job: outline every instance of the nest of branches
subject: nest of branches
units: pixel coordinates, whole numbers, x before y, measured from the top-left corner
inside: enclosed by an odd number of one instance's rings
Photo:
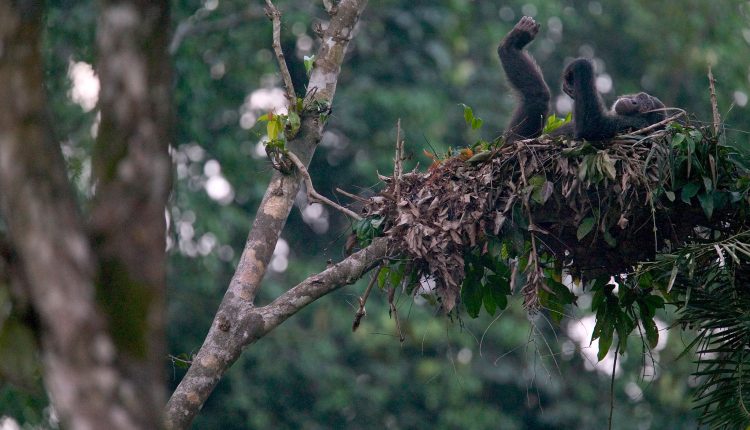
[[[657,251],[683,243],[696,234],[696,226],[732,230],[736,224],[730,211],[732,196],[721,198],[712,195],[733,179],[723,169],[716,140],[709,131],[676,125],[644,136],[624,135],[595,148],[591,143],[568,140],[553,140],[544,136],[486,150],[476,155],[467,149],[456,156],[437,161],[425,173],[413,172],[384,178],[387,187],[364,206],[366,220],[377,220],[381,234],[388,238],[393,250],[407,257],[408,269],[420,279],[434,279],[434,292],[447,312],[453,309],[460,297],[462,284],[467,276],[467,258],[477,258],[492,252],[509,262],[510,288],[521,288],[527,307],[537,308],[539,292],[550,291],[548,268],[553,265],[558,274],[564,266],[574,275],[592,277],[628,273],[637,262],[653,259]]]

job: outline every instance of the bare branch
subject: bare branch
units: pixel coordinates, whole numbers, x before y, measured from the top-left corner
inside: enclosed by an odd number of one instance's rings
[[[396,150],[394,162],[394,192],[396,200],[398,201],[400,197],[400,185],[403,169],[403,147],[404,143],[401,137],[401,119],[399,118],[397,122]]]
[[[362,197],[348,192],[339,188],[336,188],[335,191],[349,198],[362,203],[367,203],[368,199]]]
[[[300,176],[275,172],[258,210],[235,273],[220,305],[213,324],[193,364],[183,379],[167,405],[166,418],[168,427],[172,429],[184,429],[188,427],[212,391],[218,381],[247,345],[251,343],[250,334],[255,333],[259,337],[264,335],[272,328],[269,324],[270,319],[258,318],[253,303],[281,232],[292,207],[300,186]],[[324,32],[324,42],[317,53],[306,95],[306,106],[330,106],[334,96],[339,73],[344,54],[359,17],[367,4],[367,0],[344,0],[338,4],[338,11]],[[317,145],[321,138],[324,124],[318,112],[301,112],[302,123],[296,138],[286,144],[305,166],[309,165]],[[305,303],[311,297],[305,296],[297,304]],[[255,317],[242,318],[244,314]],[[242,331],[237,329],[238,324],[242,326]]]
[[[359,307],[352,325],[352,332],[356,331],[359,326],[362,319],[366,314],[365,305],[372,289],[374,285],[378,278],[383,266],[381,265],[378,269],[373,275],[363,295],[358,299]]]
[[[397,332],[398,332],[399,338],[401,345],[405,341],[405,337],[402,331],[399,318],[397,309],[395,305],[394,298],[396,288],[393,284],[389,289],[388,295],[389,311],[390,316],[394,318]]]
[[[221,376],[234,362],[244,348],[261,338],[287,319],[317,299],[345,285],[353,283],[387,257],[387,240],[377,237],[371,245],[319,273],[308,278],[279,297],[267,306],[257,308],[249,304],[242,307],[221,308],[214,321],[204,344],[194,359],[188,372],[191,377],[186,376],[180,384],[167,405],[167,428],[172,429],[187,429],[205,400],[218,382]]]
[[[286,92],[286,96],[291,107],[295,104],[296,95],[292,80],[285,59],[281,45],[281,13],[273,4],[270,0],[266,0],[266,15],[272,20],[273,28],[273,40],[272,45],[279,65],[280,71],[284,84]]]
[[[356,220],[361,220],[362,217],[349,209],[341,206],[320,194],[314,189],[311,177],[306,168],[299,158],[290,151],[287,151],[286,155],[295,165],[302,175],[306,185],[307,194],[309,200],[323,203],[339,211]]]
[[[710,92],[710,97],[712,109],[713,119],[713,125],[715,134],[718,135],[720,129],[721,121],[719,112],[715,86],[716,81],[713,75],[711,67],[709,65],[708,70],[708,76]]]

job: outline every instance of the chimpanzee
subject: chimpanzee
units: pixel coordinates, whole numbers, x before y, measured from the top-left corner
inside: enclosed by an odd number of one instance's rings
[[[573,122],[564,125],[553,131],[550,135],[573,137],[577,139],[600,140],[614,137],[617,133],[631,129],[638,129],[661,121],[665,116],[663,111],[664,105],[658,98],[642,92],[637,94],[620,96],[610,110],[606,110],[599,94],[595,87],[595,78],[592,64],[590,60],[579,58],[567,66],[563,74],[563,91],[574,99]],[[533,18],[524,16],[506,36],[498,48],[498,54],[503,68],[512,87],[519,94],[519,103],[505,132],[506,142],[540,136],[549,109],[550,92],[538,66],[530,55],[522,49],[536,37],[540,26]]]

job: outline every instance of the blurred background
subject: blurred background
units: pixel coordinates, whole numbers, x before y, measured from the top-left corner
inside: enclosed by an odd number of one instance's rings
[[[691,337],[677,330],[666,331],[672,317],[660,314],[660,345],[648,354],[635,338],[614,368],[611,355],[596,364],[597,344],[589,345],[593,319],[585,292],[559,326],[543,315],[529,319],[516,299],[502,314],[448,319],[429,304],[401,294],[397,304],[406,341],[401,345],[382,290],[370,296],[367,315],[357,333],[350,331],[358,299],[366,284],[366,279],[317,301],[246,351],[218,386],[194,424],[195,429],[459,429],[605,429],[614,369],[614,429],[679,429],[696,427],[690,399],[692,366],[689,357],[675,360]],[[731,140],[748,145],[750,76],[750,2],[727,0],[550,1],[372,0],[359,25],[342,70],[330,120],[309,170],[318,192],[349,204],[334,188],[365,195],[379,189],[376,173],[391,174],[397,118],[406,135],[407,168],[431,163],[422,151],[441,152],[500,135],[515,105],[496,57],[497,44],[522,15],[533,16],[543,27],[530,48],[553,92],[553,109],[563,114],[572,106],[560,90],[560,73],[567,62],[578,56],[594,57],[599,75],[597,85],[609,105],[619,94],[646,91],[689,112],[697,122],[711,120],[707,68],[712,65],[720,110]],[[169,352],[175,356],[196,352],[201,345],[243,247],[249,227],[272,172],[263,147],[265,128],[255,120],[268,111],[283,112],[283,95],[271,44],[271,25],[262,12],[263,1],[185,0],[173,3],[175,90],[177,132],[173,147],[175,182],[168,215],[170,233]],[[57,134],[82,200],[90,193],[90,149],[97,130],[95,55],[93,51],[97,9],[94,1],[48,1],[46,47],[47,81]],[[342,247],[352,226],[343,216],[300,196],[278,244],[258,301],[264,305],[295,284],[345,256]],[[283,12],[282,43],[298,93],[307,81],[302,58],[315,52],[319,43],[310,25],[327,18],[321,1],[279,0],[274,3]],[[0,384],[0,412],[30,426],[46,421],[45,397]],[[471,131],[464,125],[462,102],[485,121],[481,131]],[[172,389],[185,372],[181,367],[167,362]]]

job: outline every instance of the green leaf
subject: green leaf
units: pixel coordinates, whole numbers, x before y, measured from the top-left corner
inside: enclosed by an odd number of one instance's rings
[[[395,268],[391,268],[388,281],[392,287],[396,287],[400,285],[402,281],[404,273],[404,265],[400,264]]]
[[[547,285],[552,292],[551,294],[546,291],[540,292],[540,297],[542,304],[548,308],[550,316],[553,320],[559,323],[565,315],[565,306],[576,302],[577,297],[571,292],[569,288],[552,278],[547,278],[546,281]]]
[[[461,290],[461,299],[465,306],[468,314],[473,318],[477,318],[481,309],[483,301],[483,295],[481,289],[481,285],[472,275],[471,277],[467,276],[464,280]]]
[[[656,309],[662,309],[666,306],[663,298],[657,295],[651,295],[647,296],[644,300],[647,304],[649,308],[651,315],[654,315]]]
[[[671,145],[674,147],[678,146],[684,141],[686,136],[685,135],[681,133],[676,133],[672,138]]]
[[[689,131],[689,134],[692,139],[697,142],[699,142],[703,140],[703,135],[700,130],[694,129],[693,129]]]
[[[674,192],[670,191],[665,191],[665,194],[668,199],[670,202],[674,202],[676,197]]]
[[[614,326],[612,323],[612,319],[610,315],[606,315],[603,323],[602,328],[601,334],[599,338],[599,348],[597,356],[598,361],[601,361],[605,357],[609,350],[612,344],[613,338]]]
[[[176,356],[174,360],[172,362],[176,368],[188,369],[190,366],[190,362],[192,358],[188,353],[183,352]]]
[[[534,187],[534,191],[531,196],[534,201],[540,205],[544,205],[554,192],[554,183],[545,180],[541,185]]]
[[[690,204],[691,199],[696,195],[700,188],[700,185],[695,183],[689,183],[682,187],[681,198],[683,202]]]
[[[471,124],[471,128],[475,130],[480,128],[482,126],[483,122],[484,121],[480,118],[476,117],[472,119]]]
[[[483,302],[485,309],[489,315],[494,316],[497,306],[494,300],[494,298],[490,291],[491,287],[489,288],[484,288],[485,291],[483,295]]]
[[[552,279],[547,279],[547,283],[550,288],[554,293],[560,302],[565,305],[575,303],[577,298],[575,294],[571,292],[569,288],[563,284]]]
[[[605,231],[603,235],[605,241],[608,245],[609,247],[614,248],[617,246],[617,240],[611,235],[609,231]]]
[[[384,289],[387,284],[389,275],[390,269],[386,267],[384,267],[379,272],[377,281],[379,289]]]
[[[713,194],[709,193],[700,193],[697,197],[700,204],[707,218],[711,219],[714,208]]]
[[[314,54],[310,56],[305,56],[303,57],[304,65],[307,75],[309,76],[313,66],[316,58]]]
[[[653,318],[644,316],[641,310],[642,316],[642,324],[644,328],[646,335],[647,342],[650,348],[655,348],[658,343],[659,333],[656,325]]]
[[[622,354],[626,350],[628,337],[634,328],[634,324],[628,315],[628,314],[619,309],[616,316],[615,327],[618,337],[618,344],[619,350]]]
[[[294,110],[290,110],[287,117],[287,124],[289,131],[287,138],[290,139],[296,135],[299,130],[301,123],[300,117],[298,113]]]
[[[592,217],[588,217],[581,221],[578,227],[577,232],[577,239],[580,241],[591,232],[595,224],[595,219]]]
[[[459,105],[463,107],[464,114],[464,118],[467,125],[471,126],[474,118],[474,116],[472,108],[465,104],[462,103]]]
[[[282,128],[280,118],[278,115],[274,115],[273,120],[269,120],[267,124],[267,134],[270,140],[274,141],[278,139]]]
[[[510,286],[509,279],[506,277],[498,275],[489,275],[487,279],[485,296],[489,293],[492,297],[493,301],[500,310],[504,310],[507,306],[508,302],[508,296],[510,293]]]

